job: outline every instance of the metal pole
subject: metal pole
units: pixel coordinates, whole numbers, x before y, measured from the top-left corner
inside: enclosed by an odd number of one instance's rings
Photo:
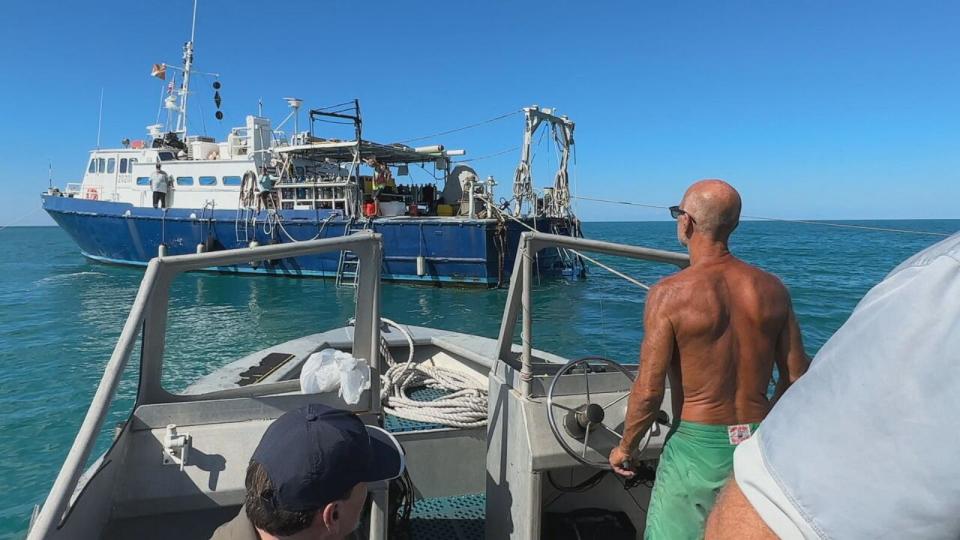
[[[182,131],[183,142],[186,142],[187,134],[187,112],[190,76],[192,69],[197,9],[197,0],[194,1],[192,25],[190,41],[184,46],[184,72],[182,84],[182,92],[181,96],[180,113],[178,121],[178,131]]]
[[[372,501],[372,506],[370,514],[370,540],[386,540],[388,532],[387,530],[388,526],[387,514],[388,510],[388,489],[375,490],[371,495]]]
[[[523,270],[521,305],[522,311],[522,327],[521,340],[522,344],[521,361],[521,394],[526,398],[531,396],[531,381],[533,376],[532,367],[532,300],[531,293],[533,269],[533,255],[530,251],[531,247],[530,237],[525,235],[519,254],[522,258]]]
[[[43,506],[28,535],[29,539],[38,539],[47,537],[58,525],[70,500],[87,458],[90,454],[122,376],[138,334],[140,324],[149,305],[159,269],[158,260],[153,260],[148,266],[130,314],[127,319],[118,342],[105,369],[105,374],[97,390],[74,442]]]
[[[99,151],[100,147],[101,130],[102,124],[102,118],[103,100],[104,90],[102,86],[100,94],[100,100],[98,116],[98,126],[96,147]]]
[[[476,216],[475,211],[475,203],[474,184],[474,180],[469,180],[467,184],[468,191],[469,197],[468,202],[469,217],[473,220]]]

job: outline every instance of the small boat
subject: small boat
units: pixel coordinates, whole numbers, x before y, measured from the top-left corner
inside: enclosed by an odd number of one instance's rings
[[[604,520],[611,528],[610,538],[632,537],[643,529],[650,482],[624,483],[609,471],[606,456],[619,439],[636,366],[597,357],[569,359],[534,348],[533,323],[537,252],[564,249],[627,257],[678,266],[689,264],[685,254],[535,232],[522,234],[497,339],[402,324],[380,318],[380,259],[385,251],[382,234],[366,231],[343,237],[152,259],[85,420],[45,502],[32,521],[28,538],[207,538],[215,528],[235,516],[243,500],[245,468],[265,429],[282,413],[313,402],[355,411],[365,422],[389,429],[405,447],[408,476],[403,480],[371,486],[372,504],[362,519],[362,538],[498,538],[534,539],[558,537],[583,520]],[[361,262],[353,324],[270,346],[227,364],[179,389],[166,382],[163,374],[177,371],[176,361],[164,357],[169,286],[179,273],[206,268],[341,252],[353,251]],[[300,378],[311,355],[330,349],[370,362],[370,384],[351,405],[335,390],[306,394]],[[139,360],[139,386],[130,417],[115,430],[111,446],[84,471],[130,358]],[[639,447],[641,479],[650,480],[674,412],[668,395],[658,420]]]
[[[580,223],[571,209],[568,170],[575,122],[551,109],[534,106],[524,108],[524,137],[511,195],[498,200],[493,176],[482,179],[470,165],[456,161],[466,154],[437,143],[414,147],[401,143],[381,143],[365,139],[359,101],[308,109],[309,129],[300,130],[301,99],[286,98],[292,113],[276,127],[263,114],[249,115],[221,141],[188,130],[188,99],[198,91],[191,87],[195,56],[193,38],[184,45],[182,66],[155,64],[153,75],[169,80],[161,110],[166,110],[166,122],[148,126],[146,139],[125,140],[120,148],[98,148],[92,151],[82,181],[46,191],[41,206],[72,238],[86,257],[99,262],[143,266],[153,257],[339,237],[370,229],[384,236],[383,280],[412,283],[502,286],[509,278],[520,233],[530,230],[582,237]],[[284,276],[333,278],[340,284],[354,285],[358,265],[352,253],[344,252],[292,259],[275,259],[256,265],[222,266],[206,270]],[[532,149],[537,131],[550,130],[560,158],[552,186],[536,192],[532,176]],[[566,252],[556,251],[537,257],[540,275],[584,275],[582,260]],[[151,177],[158,163],[171,180],[162,204],[155,201]],[[222,86],[217,74],[203,74],[216,78],[212,89],[217,120],[222,119]],[[349,125],[348,134],[322,132],[333,124]],[[295,124],[291,136],[281,130],[292,117]]]

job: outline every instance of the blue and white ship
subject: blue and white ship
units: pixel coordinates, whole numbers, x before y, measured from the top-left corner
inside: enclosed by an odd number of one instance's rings
[[[537,105],[523,109],[526,130],[510,199],[495,199],[493,176],[481,181],[474,170],[453,160],[466,152],[433,145],[418,147],[364,140],[358,101],[309,110],[310,129],[299,130],[300,99],[287,98],[296,128],[291,136],[273,127],[270,118],[248,115],[244,126],[232,128],[224,141],[188,133],[187,115],[194,56],[193,38],[184,45],[182,66],[154,65],[154,74],[165,78],[168,71],[173,73],[163,105],[167,112],[166,123],[148,126],[148,138],[124,143],[121,148],[92,150],[82,182],[51,189],[41,197],[44,210],[75,240],[84,256],[99,262],[145,266],[152,257],[240,248],[343,236],[366,228],[384,235],[383,280],[406,282],[498,286],[508,281],[521,232],[531,230],[579,237],[581,227],[570,206],[568,162],[573,143],[574,122]],[[338,283],[354,284],[358,268],[352,253],[343,253],[272,261],[254,266],[217,267],[214,271],[336,278]],[[550,129],[561,160],[552,186],[536,192],[531,174],[533,135],[540,129]],[[578,255],[556,250],[536,256],[539,275],[582,274],[584,269]],[[164,208],[154,208],[150,178],[158,162],[171,179]],[[313,129],[326,121],[353,124],[352,139],[325,138]],[[416,166],[432,173],[436,183],[396,182]],[[213,83],[217,119],[221,118],[219,81]],[[261,191],[261,176],[269,175],[273,190]]]

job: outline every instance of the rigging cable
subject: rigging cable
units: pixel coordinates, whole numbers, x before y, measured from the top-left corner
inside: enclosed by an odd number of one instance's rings
[[[400,144],[404,144],[419,141],[449,134],[481,126],[522,113],[522,110],[515,110],[483,121],[468,125],[444,131],[410,139],[399,141]]]
[[[458,160],[453,163],[459,163],[474,162],[483,160],[499,156],[508,153],[519,150],[522,147],[518,146],[513,147],[504,149],[494,153],[483,155],[477,157]]]
[[[780,222],[827,226],[884,232],[902,233],[946,237],[953,236],[950,234],[930,231],[926,231],[868,226],[864,225],[844,224],[821,221],[803,220],[795,220],[760,216],[746,215],[742,215],[741,218]],[[669,209],[669,206],[639,203],[627,201],[620,201],[582,196],[573,196],[573,198],[590,201],[639,207],[657,209]]]
[[[0,232],[8,228],[12,227],[43,210],[41,206],[40,208],[36,208],[28,213],[13,221],[4,226],[0,227]]]

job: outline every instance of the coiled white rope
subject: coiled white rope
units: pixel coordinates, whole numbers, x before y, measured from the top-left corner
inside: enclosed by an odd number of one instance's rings
[[[430,359],[418,363],[414,361],[414,342],[411,335],[397,323],[387,318],[380,318],[383,322],[396,329],[405,337],[409,348],[407,361],[399,363],[394,360],[385,339],[381,337],[380,350],[389,368],[381,376],[381,400],[385,412],[407,420],[438,424],[458,428],[473,428],[485,426],[487,422],[488,389],[480,380],[462,372],[438,366]],[[411,398],[407,392],[420,386],[452,392],[433,401],[418,401]]]

